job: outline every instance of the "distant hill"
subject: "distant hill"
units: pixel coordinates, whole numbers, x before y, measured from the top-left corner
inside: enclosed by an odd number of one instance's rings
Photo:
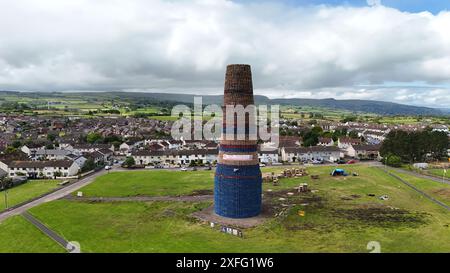
[[[346,110],[356,112],[360,112],[373,113],[383,115],[442,115],[446,114],[442,110],[434,108],[414,106],[388,102],[368,100],[347,100],[325,99],[305,99],[301,98],[281,99],[270,99],[265,96],[256,95],[255,100],[256,104],[273,104],[288,105],[305,106],[322,107]],[[195,95],[187,94],[146,93],[130,93],[120,92],[119,96],[124,97],[134,96],[142,98],[155,99],[153,100],[175,101],[185,103],[193,103],[193,99]],[[206,104],[223,104],[223,96],[219,95],[202,95],[203,103]]]
[[[274,104],[319,107],[344,110],[355,112],[373,113],[383,115],[450,115],[450,109],[439,109],[435,108],[414,106],[382,101],[366,100],[338,100],[330,98],[328,99],[309,99],[301,98],[279,99],[271,99],[265,96],[255,95],[255,100],[256,104]],[[131,101],[161,101],[176,102],[190,104],[194,103],[194,96],[202,96],[203,100],[203,104],[223,104],[223,95],[203,95],[160,93],[126,92],[84,92],[72,93],[50,92],[43,93],[33,92],[25,92],[21,93],[17,92],[0,91],[0,100],[3,92],[3,94],[14,94],[31,98],[44,95],[50,97],[64,98],[66,96],[72,96],[76,95],[97,100],[108,99]]]

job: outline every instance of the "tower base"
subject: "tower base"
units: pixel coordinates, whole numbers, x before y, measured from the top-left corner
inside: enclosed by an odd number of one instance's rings
[[[214,193],[214,210],[217,215],[230,218],[245,218],[257,216],[261,213],[262,176],[259,165],[239,166],[218,164],[216,169]]]

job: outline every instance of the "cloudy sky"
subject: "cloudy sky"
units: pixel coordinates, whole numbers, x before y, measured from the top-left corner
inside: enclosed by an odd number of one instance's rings
[[[45,0],[0,0],[0,90],[54,91],[93,90],[111,91],[116,90],[218,94],[222,93],[225,67],[231,63],[247,63],[252,65],[255,93],[275,97],[291,97],[383,100],[415,105],[450,108],[450,10],[449,0],[308,0],[265,1],[185,0],[67,0],[63,1]]]

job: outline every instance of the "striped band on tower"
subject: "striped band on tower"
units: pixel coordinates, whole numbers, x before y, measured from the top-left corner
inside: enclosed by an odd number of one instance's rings
[[[214,200],[214,205],[215,213],[221,216],[232,218],[246,218],[256,216],[261,212],[262,179],[257,152],[257,141],[249,138],[249,121],[247,118],[243,124],[245,128],[238,128],[237,116],[231,124],[227,122],[225,110],[227,105],[235,106],[240,104],[244,107],[254,104],[252,81],[251,69],[250,65],[235,64],[227,66],[225,79],[224,98],[223,132],[219,147],[218,163],[215,175]],[[228,132],[227,128],[232,128],[231,132],[235,135],[235,139],[225,138],[224,134]],[[242,138],[236,138],[239,134]]]

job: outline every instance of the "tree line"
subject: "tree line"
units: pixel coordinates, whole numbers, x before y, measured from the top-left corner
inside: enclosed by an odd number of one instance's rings
[[[410,132],[399,130],[392,131],[387,135],[380,148],[380,155],[384,158],[388,159],[392,157],[396,159],[393,164],[397,165],[401,162],[405,163],[422,162],[428,160],[439,160],[447,156],[447,150],[449,147],[449,139],[446,133],[432,130],[430,127],[422,131],[416,131]]]

